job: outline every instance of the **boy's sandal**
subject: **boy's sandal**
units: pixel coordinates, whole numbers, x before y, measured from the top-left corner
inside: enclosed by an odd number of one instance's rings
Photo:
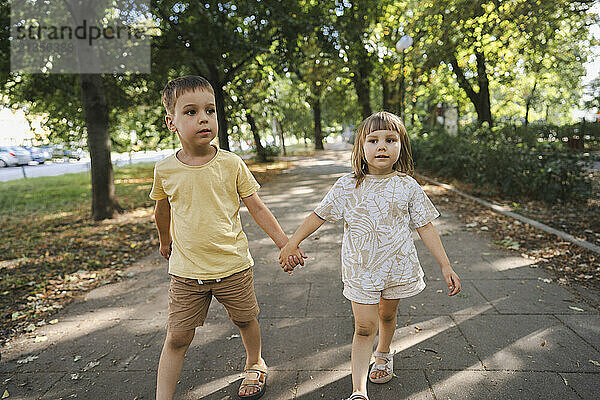
[[[266,384],[268,369],[266,365],[254,364],[244,370],[246,375],[243,380],[238,390],[238,398],[246,400],[255,400],[260,398],[264,393],[266,389]],[[258,391],[250,395],[241,395],[240,391],[246,388],[257,388]],[[250,377],[251,373],[255,375],[255,378]]]
[[[387,362],[383,364],[379,364],[376,362],[373,364],[369,373],[369,379],[372,383],[381,384],[389,382],[393,377],[393,357],[395,353],[391,353],[374,352],[373,355],[378,358],[384,359]],[[372,376],[374,372],[378,371],[384,371],[386,374],[380,377],[376,378]]]
[[[347,399],[345,400],[369,400],[368,396],[359,391],[355,391],[357,392],[352,393],[350,397]]]

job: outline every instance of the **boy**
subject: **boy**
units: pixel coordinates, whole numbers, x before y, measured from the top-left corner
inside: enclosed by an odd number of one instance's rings
[[[237,394],[243,399],[258,399],[265,392],[267,367],[261,356],[261,336],[257,317],[259,310],[253,286],[252,261],[239,216],[240,197],[256,222],[271,238],[280,249],[289,241],[277,221],[256,193],[259,185],[241,158],[234,154],[211,145],[218,132],[216,108],[213,88],[207,80],[198,76],[185,76],[170,81],[163,90],[162,99],[167,114],[165,119],[168,129],[178,135],[183,148],[155,165],[154,182],[150,197],[156,201],[155,217],[160,243],[160,254],[169,260],[169,272],[171,276],[166,337],[159,362],[156,395],[158,400],[172,399],[181,372],[185,354],[194,336],[195,328],[203,325],[212,296],[224,305],[230,318],[239,329],[247,355],[244,379]]]

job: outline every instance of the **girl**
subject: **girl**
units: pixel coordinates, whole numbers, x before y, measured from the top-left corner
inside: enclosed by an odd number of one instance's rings
[[[408,135],[400,119],[389,112],[379,112],[365,119],[359,127],[352,152],[353,172],[338,179],[317,208],[304,221],[281,251],[279,259],[283,269],[290,272],[298,262],[299,244],[325,222],[343,219],[345,223],[342,247],[342,280],[344,284],[343,295],[351,301],[355,322],[351,360],[353,391],[348,400],[367,400],[367,373],[376,333],[379,328],[379,338],[373,366],[368,376],[372,383],[386,383],[393,378],[393,354],[389,351],[396,324],[396,316],[399,299],[416,295],[425,288],[424,274],[418,260],[409,225],[414,225],[419,235],[440,266],[442,274],[448,285],[450,297],[457,294],[461,288],[459,277],[452,269],[438,234],[431,221],[440,215],[417,182],[410,176],[413,172],[412,158]]]

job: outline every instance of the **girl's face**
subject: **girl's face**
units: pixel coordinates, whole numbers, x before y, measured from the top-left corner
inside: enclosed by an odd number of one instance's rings
[[[398,161],[400,150],[400,139],[397,132],[390,130],[378,130],[370,133],[366,136],[364,146],[364,152],[368,167],[368,174],[381,175],[393,172],[393,165]]]

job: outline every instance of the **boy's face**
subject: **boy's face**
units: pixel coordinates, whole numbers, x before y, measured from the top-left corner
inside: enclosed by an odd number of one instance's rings
[[[206,90],[197,89],[192,91],[187,91],[177,98],[173,115],[167,114],[165,119],[168,129],[173,132],[177,132],[183,146],[195,148],[208,146],[218,133],[218,126],[215,101],[214,95]]]

